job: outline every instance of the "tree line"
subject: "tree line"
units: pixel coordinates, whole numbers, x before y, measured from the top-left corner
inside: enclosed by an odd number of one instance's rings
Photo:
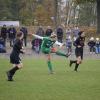
[[[18,20],[24,25],[38,25],[43,25],[45,26],[50,25],[59,26],[57,25],[62,25],[66,26],[70,25],[74,24],[72,25],[89,26],[97,26],[97,33],[100,33],[100,0],[0,0],[0,20]]]

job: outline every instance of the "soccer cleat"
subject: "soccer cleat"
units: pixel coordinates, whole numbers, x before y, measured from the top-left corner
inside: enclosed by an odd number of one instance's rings
[[[75,72],[77,72],[77,69],[74,69]]]
[[[15,81],[12,79],[8,79],[8,81]]]
[[[9,71],[7,72],[6,72],[8,80],[9,81],[13,81],[12,76]]]
[[[49,74],[54,74],[54,72],[52,71],[50,71]]]

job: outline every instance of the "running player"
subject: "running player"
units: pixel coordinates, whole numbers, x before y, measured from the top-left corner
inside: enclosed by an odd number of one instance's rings
[[[7,72],[8,81],[13,81],[13,77],[16,71],[21,68],[23,67],[23,63],[22,65],[21,60],[19,56],[20,53],[24,54],[22,53],[24,53],[23,48],[23,42],[22,41],[23,37],[23,33],[22,32],[18,32],[16,38],[13,48],[13,49],[10,55],[10,63],[14,64],[13,65],[13,68],[8,71]]]
[[[78,35],[80,36],[74,41],[74,46],[76,47],[75,50],[75,54],[77,59],[75,60],[70,60],[70,65],[71,67],[73,63],[75,63],[75,67],[74,71],[77,71],[79,64],[81,64],[83,59],[83,50],[85,39],[85,33],[82,31],[80,31]]]

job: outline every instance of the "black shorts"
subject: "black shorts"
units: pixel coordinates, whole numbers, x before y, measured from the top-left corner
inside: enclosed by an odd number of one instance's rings
[[[10,63],[15,64],[20,64],[21,60],[19,56],[10,55]]]
[[[76,47],[75,52],[76,57],[79,57],[80,56],[82,60],[83,58],[83,48],[77,48]]]

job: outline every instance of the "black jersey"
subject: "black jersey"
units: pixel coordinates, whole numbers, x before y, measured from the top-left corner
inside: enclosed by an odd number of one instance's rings
[[[77,46],[84,47],[85,38],[83,37],[78,37],[74,43],[74,46],[79,47]]]
[[[20,53],[24,53],[21,51],[23,45],[22,40],[16,39],[14,44],[13,49],[10,55],[10,62],[14,64],[19,64],[21,60],[19,56]]]
[[[75,48],[76,46],[75,53],[76,57],[79,57],[80,56],[82,60],[83,58],[83,49],[85,40],[86,39],[82,37],[78,37],[74,43]],[[81,47],[78,47],[79,46]]]
[[[16,39],[13,47],[12,53],[15,53],[19,55],[19,54],[24,52],[21,51],[23,44],[22,40]]]

